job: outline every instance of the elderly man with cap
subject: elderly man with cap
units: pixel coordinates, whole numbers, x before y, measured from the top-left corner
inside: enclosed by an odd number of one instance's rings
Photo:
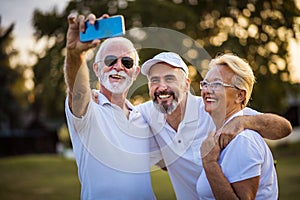
[[[141,70],[142,74],[146,75],[148,79],[149,93],[153,101],[147,102],[138,106],[138,110],[142,113],[144,117],[150,126],[160,149],[160,154],[154,159],[158,160],[163,159],[169,174],[177,199],[187,200],[198,199],[196,188],[197,180],[203,169],[199,150],[202,142],[206,137],[210,131],[214,130],[214,123],[204,108],[203,98],[192,95],[189,91],[190,87],[190,81],[188,77],[188,68],[179,55],[171,52],[164,52],[157,55],[143,64]],[[270,139],[278,139],[287,136],[291,131],[291,125],[287,120],[279,116],[272,114],[261,114],[249,108],[245,108],[248,116],[241,116],[234,119],[221,130],[220,144],[224,146],[237,134],[244,129],[251,129],[257,131],[264,137]]]

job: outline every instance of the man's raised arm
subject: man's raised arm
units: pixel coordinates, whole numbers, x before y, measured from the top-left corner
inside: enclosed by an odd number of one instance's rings
[[[80,16],[76,17],[76,15],[70,14],[68,17],[69,28],[67,34],[66,51],[66,55],[64,68],[65,80],[67,86],[68,104],[72,112],[75,116],[79,117],[83,116],[86,112],[87,106],[91,98],[91,94],[89,80],[89,71],[86,63],[85,56],[85,51],[89,49],[97,46],[100,42],[100,40],[95,40],[91,42],[85,43],[81,43],[79,39],[79,31],[84,31],[85,27],[84,24],[85,20],[84,16]],[[94,15],[89,15],[88,19],[91,24],[97,19]]]

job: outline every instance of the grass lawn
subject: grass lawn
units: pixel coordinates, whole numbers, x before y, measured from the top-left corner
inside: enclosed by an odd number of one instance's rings
[[[74,160],[70,160],[56,155],[31,155],[27,156],[23,156],[3,158],[0,159],[0,199],[9,200],[38,200],[42,199],[53,200],[68,200],[79,199],[80,195],[80,185],[77,178],[77,168]],[[281,200],[288,200],[299,199],[300,193],[300,143],[295,143],[295,144],[274,148],[272,150],[274,156],[278,161],[277,168]],[[155,170],[151,175],[153,179],[153,186],[158,200],[176,199],[170,183],[167,173],[160,170]]]
[[[51,200],[74,199],[79,199],[80,193],[80,186],[77,177],[77,171],[75,162],[72,160],[68,160],[56,155],[31,155],[29,156],[25,156],[5,158],[0,159],[0,199],[11,200],[39,200],[43,199]]]
[[[298,200],[300,195],[300,143],[298,142],[296,143],[278,147],[272,149],[272,152],[274,157],[277,161],[277,165],[276,166],[279,185],[279,194],[280,200]]]

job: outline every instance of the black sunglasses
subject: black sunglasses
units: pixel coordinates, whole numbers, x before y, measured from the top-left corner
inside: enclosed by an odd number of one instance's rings
[[[111,66],[115,64],[116,62],[117,64],[118,57],[113,55],[109,55],[105,57],[104,61],[105,65],[110,67]],[[123,57],[122,56],[121,61],[125,68],[129,69],[133,67],[134,62],[132,58],[128,57]]]

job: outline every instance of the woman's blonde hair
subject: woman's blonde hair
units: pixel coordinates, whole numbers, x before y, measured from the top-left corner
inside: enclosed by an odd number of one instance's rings
[[[252,69],[248,62],[241,58],[237,56],[232,54],[227,53],[216,57],[214,60],[213,58],[209,64],[210,68],[214,67],[217,65],[224,65],[228,66],[231,70],[233,70],[236,75],[233,78],[233,82],[232,84],[237,88],[241,90],[245,90],[246,92],[246,99],[242,103],[244,107],[247,105],[251,97],[252,92],[254,83],[255,83],[255,77]]]

